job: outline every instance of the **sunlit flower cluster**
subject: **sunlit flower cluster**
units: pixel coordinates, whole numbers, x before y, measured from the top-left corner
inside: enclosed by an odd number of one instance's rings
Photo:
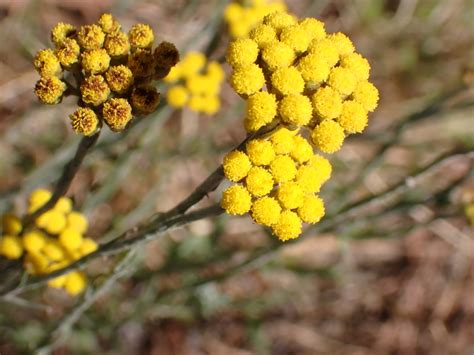
[[[167,93],[167,101],[170,106],[177,108],[187,107],[193,111],[200,112],[210,115],[214,114],[220,109],[220,101],[219,96],[224,78],[224,73],[220,64],[216,61],[209,61],[208,63],[204,54],[197,52],[188,52],[181,62],[172,68],[169,73],[164,79],[167,82],[172,84]]]
[[[41,77],[35,87],[35,92],[40,101],[46,104],[58,104],[65,95],[75,95],[80,97],[78,109],[68,117],[75,132],[88,136],[93,135],[105,122],[113,132],[121,132],[133,118],[154,112],[159,104],[160,95],[152,84],[154,80],[162,79],[179,60],[179,55],[174,45],[168,42],[162,42],[153,50],[154,34],[152,28],[145,24],[136,24],[126,33],[122,31],[120,23],[110,14],[103,14],[95,24],[85,25],[78,28],[70,24],[60,22],[51,30],[51,39],[55,47],[41,50],[36,54],[34,65]]]
[[[47,211],[36,218],[33,226],[24,228],[20,219],[13,214],[7,214],[3,216],[0,236],[0,255],[11,260],[21,259],[25,269],[30,275],[44,275],[67,266],[76,260],[97,250],[97,243],[92,239],[85,236],[88,226],[88,221],[84,215],[73,210],[73,205],[70,199],[62,197],[51,210]],[[62,288],[72,295],[80,294],[87,285],[86,275],[79,271],[72,271],[64,275],[55,278],[49,281],[48,285],[55,288]],[[33,213],[49,201],[52,195],[50,191],[43,189],[37,189],[29,196],[28,213]]]
[[[265,15],[277,11],[286,11],[286,6],[283,0],[241,0],[239,1],[234,1],[228,4],[224,12],[224,17],[228,25],[229,31],[232,37],[236,38],[245,37],[256,24],[262,20]]]
[[[295,131],[291,131],[285,128],[280,128],[268,138],[253,139],[247,143],[244,150],[234,150],[224,157],[223,168],[226,178],[235,184],[224,191],[221,204],[228,214],[237,215],[250,214],[255,222],[261,225],[271,227],[275,235],[282,241],[296,238],[301,234],[303,222],[313,224],[318,222],[323,217],[325,212],[323,200],[317,195],[324,183],[330,178],[332,167],[327,159],[319,155],[313,153],[313,149],[306,139]]]
[[[327,160],[314,152],[333,153],[340,149],[347,135],[362,132],[368,124],[368,113],[374,110],[378,103],[378,90],[369,81],[370,66],[367,60],[355,51],[355,47],[349,38],[341,33],[327,34],[323,23],[313,18],[298,19],[287,12],[274,12],[269,14],[249,32],[248,36],[235,40],[229,45],[226,60],[233,67],[230,82],[235,91],[246,100],[246,115],[243,123],[248,133],[254,133],[271,124],[282,127],[267,140],[261,141],[261,149],[253,149],[247,145],[246,152],[234,152],[224,159],[224,173],[230,181],[243,183],[233,186],[224,192],[221,206],[230,214],[243,214],[249,212],[257,223],[270,226],[276,236],[283,240],[295,238],[301,233],[301,222],[317,223],[324,214],[324,204],[316,194],[330,175],[331,167]]]

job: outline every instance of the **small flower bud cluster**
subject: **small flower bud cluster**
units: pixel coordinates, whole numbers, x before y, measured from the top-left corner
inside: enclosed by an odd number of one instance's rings
[[[281,240],[293,239],[301,234],[302,222],[317,223],[324,215],[324,203],[316,194],[331,175],[331,166],[325,158],[314,153],[315,148],[324,153],[334,153],[341,148],[346,135],[363,132],[368,122],[368,113],[376,108],[378,101],[378,90],[368,81],[370,69],[368,61],[356,52],[351,40],[342,33],[327,34],[323,23],[313,18],[299,20],[294,16],[285,12],[275,12],[265,16],[262,22],[256,25],[247,36],[236,40],[229,45],[226,59],[233,69],[230,82],[235,91],[246,100],[246,114],[244,125],[248,133],[253,133],[270,124],[277,124],[280,128],[266,140],[255,140],[248,143],[245,152],[235,151],[225,157],[223,165],[225,175],[231,181],[239,184],[233,185],[223,193],[221,205],[229,215],[240,215],[249,212],[256,223],[271,227],[275,235]]]
[[[313,154],[313,149],[306,139],[295,131],[291,131],[285,128],[280,128],[267,139],[254,139],[248,142],[244,151],[236,150],[231,152],[224,158],[223,168],[226,178],[235,183],[224,191],[220,205],[231,215],[242,215],[249,212],[256,223],[272,228],[274,234],[282,241],[296,238],[301,234],[303,222],[313,224],[318,222],[323,217],[325,212],[323,200],[317,195],[323,185],[330,177],[332,168],[328,160],[321,156]]]
[[[227,61],[233,68],[230,82],[235,91],[247,100],[247,111],[244,123],[247,131],[251,133],[272,122],[276,121],[291,129],[303,127],[309,130],[314,146],[324,153],[334,153],[340,149],[347,134],[362,133],[368,122],[368,112],[377,108],[378,92],[374,85],[369,82],[370,65],[366,59],[356,52],[354,46],[348,37],[341,33],[327,34],[323,23],[313,18],[307,18],[300,20],[285,12],[276,12],[265,16],[264,21],[251,30],[248,37],[237,39],[228,46]]]
[[[120,23],[110,14],[103,14],[95,24],[81,26],[77,28],[70,24],[59,23],[51,30],[51,38],[55,49],[43,49],[36,54],[34,65],[41,77],[35,87],[35,93],[44,104],[58,104],[64,95],[68,94],[80,96],[79,107],[69,118],[74,132],[88,136],[93,135],[105,122],[112,131],[119,132],[123,130],[134,116],[146,115],[155,111],[159,103],[160,95],[152,84],[153,80],[162,79],[179,60],[178,52],[173,44],[162,41],[153,51],[154,33],[150,26],[145,24],[135,24],[128,33],[122,32]],[[73,77],[76,82],[76,86],[69,82]]]
[[[23,228],[21,220],[12,214],[3,215],[0,242],[0,255],[11,260],[22,259],[26,271],[33,275],[44,275],[65,267],[81,257],[91,253],[97,249],[97,243],[92,239],[84,236],[88,226],[88,221],[84,215],[72,209],[72,200],[63,197],[59,199],[55,206],[38,217],[31,228]],[[72,271],[68,273],[50,280],[47,285],[56,288],[62,288],[71,295],[76,295],[82,292],[87,285],[86,275],[79,271]],[[29,199],[28,212],[33,213],[49,201],[52,195],[49,190],[39,189],[33,192]]]
[[[265,15],[277,11],[286,11],[286,6],[283,0],[245,0],[243,1],[233,1],[225,8],[224,17],[228,25],[230,34],[234,38],[246,37],[250,31],[256,24],[262,20]]]
[[[211,61],[206,64],[206,58],[203,53],[195,52],[188,52],[181,62],[172,68],[169,73],[163,80],[174,85],[169,88],[167,95],[167,101],[170,106],[177,108],[187,107],[193,111],[212,115],[219,111],[220,105],[219,95],[224,77],[224,73],[220,64],[215,61]]]

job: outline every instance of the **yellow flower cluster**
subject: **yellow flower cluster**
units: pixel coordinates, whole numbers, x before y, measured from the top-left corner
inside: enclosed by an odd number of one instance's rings
[[[219,95],[224,77],[224,73],[220,64],[215,61],[211,61],[206,64],[207,60],[203,53],[195,52],[188,52],[181,62],[174,66],[163,80],[174,85],[169,88],[167,95],[167,103],[173,107],[178,108],[187,107],[193,111],[212,115],[219,111],[220,105]]]
[[[72,209],[72,200],[62,197],[52,209],[38,216],[33,227],[24,229],[21,220],[13,214],[3,215],[0,242],[0,255],[11,260],[22,259],[26,271],[33,275],[44,275],[64,267],[84,256],[91,253],[97,249],[97,243],[92,239],[84,236],[88,226],[88,221],[84,215]],[[48,282],[49,287],[62,288],[71,295],[76,295],[82,292],[87,285],[87,279],[83,273],[78,271],[72,271],[64,275],[54,278]],[[50,191],[43,189],[37,189],[29,197],[28,213],[33,213],[49,201],[52,195]]]
[[[244,151],[235,150],[226,155],[223,162],[224,175],[235,184],[224,191],[220,205],[231,215],[242,215],[246,213],[250,213],[254,221],[261,225],[271,227],[275,235],[282,241],[296,238],[301,234],[303,222],[313,224],[318,222],[323,217],[325,212],[323,200],[317,195],[324,183],[330,178],[332,167],[327,159],[319,155],[313,153],[313,149],[306,139],[294,131],[281,127],[267,139],[254,139],[248,142]]]
[[[234,1],[228,4],[224,12],[224,17],[228,25],[231,36],[235,38],[245,37],[256,24],[262,20],[265,15],[277,11],[282,11],[286,10],[286,6],[283,0],[245,0],[243,1]]]
[[[271,227],[275,235],[282,240],[294,239],[301,234],[302,222],[317,223],[324,215],[324,202],[316,195],[331,173],[331,166],[325,158],[314,153],[315,148],[324,153],[333,153],[339,150],[347,134],[362,133],[368,122],[368,113],[376,108],[378,101],[378,90],[368,81],[370,69],[368,61],[355,51],[354,46],[348,37],[341,33],[327,34],[323,23],[313,18],[298,19],[287,12],[274,12],[268,15],[245,36],[235,40],[229,45],[226,60],[233,67],[230,82],[235,91],[246,100],[246,115],[243,123],[248,133],[254,133],[271,123],[278,124],[279,129],[268,138],[249,142],[245,152],[231,152],[223,161],[224,173],[229,180],[236,183],[224,192],[221,204],[228,214],[239,215],[249,212],[256,223]]]
[[[110,14],[103,14],[96,24],[86,25],[77,28],[71,24],[59,23],[51,30],[51,39],[55,47],[41,50],[36,54],[34,65],[41,77],[35,87],[35,92],[40,101],[46,104],[58,104],[64,95],[80,95],[79,108],[68,117],[75,132],[87,136],[93,135],[105,122],[111,130],[118,132],[124,129],[133,117],[148,114],[156,110],[161,96],[152,84],[153,80],[162,79],[179,60],[179,55],[174,45],[168,42],[162,42],[153,50],[154,33],[151,27],[145,24],[135,24],[128,33],[122,32],[120,23]],[[69,82],[73,77],[77,85]]]

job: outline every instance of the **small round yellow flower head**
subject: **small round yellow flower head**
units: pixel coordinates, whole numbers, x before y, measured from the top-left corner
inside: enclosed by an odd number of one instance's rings
[[[321,88],[313,95],[312,100],[313,107],[315,111],[321,118],[326,119],[330,119],[337,118],[340,114],[342,110],[342,101],[339,93],[330,87]]]
[[[255,131],[269,123],[272,122],[277,112],[277,103],[275,95],[269,93],[264,91],[262,91],[254,94],[249,97],[247,101],[246,114],[247,119],[254,123]]]
[[[313,151],[312,147],[308,141],[300,135],[296,135],[293,140],[293,149],[292,149],[290,154],[292,158],[296,161],[301,164],[309,160],[310,160],[313,155]]]
[[[53,43],[57,46],[61,46],[64,40],[75,34],[77,30],[76,29],[73,25],[61,22],[59,22],[59,23],[55,25],[51,31],[51,39]]]
[[[218,112],[220,108],[220,100],[218,96],[210,95],[205,95],[204,98],[204,102],[205,100],[206,104],[203,109],[202,112],[206,113],[204,114],[212,115]]]
[[[274,181],[271,174],[265,169],[261,167],[253,166],[250,170],[245,180],[247,189],[253,196],[257,197],[261,197],[266,195],[270,193],[274,185]]]
[[[279,68],[287,67],[291,65],[295,59],[295,54],[292,48],[286,44],[277,41],[273,41],[265,46],[262,51],[262,57],[264,61],[267,65],[270,70],[273,71]]]
[[[70,295],[74,296],[79,294],[83,292],[87,285],[87,281],[85,276],[83,273],[76,271],[72,271],[74,272],[71,272],[66,275],[66,279],[64,284],[64,288]]]
[[[260,47],[258,48],[263,48],[271,43],[275,41],[277,41],[276,31],[271,26],[263,24],[261,24],[257,25],[254,29],[251,30],[249,34],[249,38],[253,40]]]
[[[343,102],[341,115],[337,118],[337,122],[349,133],[360,133],[364,130],[368,123],[368,113],[361,104],[356,101],[352,100],[347,100]]]
[[[54,207],[55,210],[66,214],[71,212],[72,210],[72,200],[66,197],[61,197],[59,199]]]
[[[26,269],[28,273],[36,275],[46,273],[48,270],[50,261],[41,253],[37,252],[29,252],[26,256],[24,260],[25,268]]]
[[[323,120],[320,124],[316,126],[312,133],[312,139],[314,143],[322,152],[329,153],[333,153],[339,150],[343,143],[345,137],[344,130],[337,122],[330,120]]]
[[[150,50],[144,49],[138,49],[128,56],[128,60],[127,65],[131,70],[135,77],[147,78],[152,76],[154,72],[154,68],[155,62],[152,54]]]
[[[36,220],[36,225],[51,234],[58,234],[65,228],[66,224],[66,219],[64,213],[62,213],[53,209],[46,212],[40,216]]]
[[[285,28],[293,25],[297,23],[295,17],[285,12],[274,12],[265,16],[263,20],[263,23],[272,27],[273,27],[278,34]]]
[[[66,38],[58,48],[55,53],[58,59],[62,66],[68,68],[72,65],[78,62],[79,58],[80,50],[78,43],[74,39]]]
[[[208,81],[206,76],[197,74],[199,75],[194,75],[187,78],[186,81],[186,86],[189,91],[193,94],[204,94],[207,90],[206,91],[208,85],[207,81]]]
[[[188,105],[188,106],[191,110],[196,112],[200,112],[204,110],[207,103],[206,103],[205,99],[202,95],[198,94],[200,95],[192,95],[189,100]]]
[[[326,61],[331,68],[336,65],[339,60],[339,53],[334,44],[330,42],[327,38],[323,39],[316,39],[312,41],[309,47],[309,53],[317,55],[320,58]]]
[[[92,109],[88,108],[79,107],[74,113],[69,116],[73,128],[76,133],[85,135],[86,136],[90,136],[94,134],[99,126],[99,120],[96,114]]]
[[[295,180],[298,185],[300,186],[305,193],[314,193],[319,191],[323,183],[322,177],[316,168],[311,165],[301,165],[298,169]]]
[[[98,23],[104,32],[108,34],[110,33],[114,33],[120,30],[121,26],[119,22],[115,19],[113,15],[109,13],[105,13],[100,16]]]
[[[271,226],[278,222],[281,212],[281,208],[279,204],[275,198],[266,196],[261,198],[254,201],[251,210],[252,216],[255,222],[261,225],[267,226]]]
[[[60,234],[58,238],[59,242],[66,250],[71,251],[78,249],[81,245],[83,241],[83,237],[82,236],[77,230],[69,228],[65,228]]]
[[[224,161],[222,165],[224,170],[224,174],[226,178],[233,182],[237,182],[241,180],[246,177],[252,165],[248,156],[244,153],[238,150],[234,150],[226,155],[224,158]]]
[[[154,112],[157,108],[160,102],[160,95],[157,91],[156,88],[150,85],[134,88],[131,95],[130,100],[131,105],[133,109],[136,113],[143,114],[148,114]]]
[[[6,258],[12,260],[19,259],[23,253],[23,249],[22,245],[21,240],[18,236],[5,235],[0,238],[0,254]]]
[[[82,55],[82,66],[85,71],[90,74],[99,74],[105,72],[109,67],[111,58],[105,49],[95,49],[84,52]]]
[[[274,150],[276,154],[289,154],[293,148],[294,138],[294,132],[291,131],[285,128],[281,127],[274,133],[272,135],[270,139]]]
[[[281,213],[279,220],[272,226],[273,232],[281,241],[285,241],[297,238],[301,234],[302,230],[302,221],[295,212],[286,210]]]
[[[170,88],[167,93],[167,101],[169,105],[176,108],[180,108],[184,106],[185,106],[188,101],[189,97],[189,93],[188,91],[184,86],[180,85],[177,85]]]
[[[105,103],[102,110],[103,117],[105,121],[111,130],[115,132],[119,132],[125,129],[125,128],[128,123],[132,118],[132,108],[127,100],[122,98],[112,98]]]
[[[230,21],[232,22],[240,20],[243,14],[243,9],[241,5],[237,3],[232,2],[225,8],[224,13],[224,17],[226,21]]]
[[[104,48],[111,57],[119,57],[124,56],[128,54],[130,50],[130,44],[127,36],[124,32],[118,31],[119,32],[108,34],[106,37],[104,44]]]
[[[3,234],[12,235],[17,235],[22,231],[22,227],[21,220],[13,214],[8,213],[2,216],[2,226],[1,230]]]
[[[279,155],[271,162],[270,167],[270,171],[274,179],[277,183],[281,183],[289,181],[293,179],[296,175],[297,169],[294,161],[289,156],[285,155]]]
[[[135,24],[130,30],[128,34],[130,43],[133,48],[148,48],[152,46],[154,40],[154,36],[152,28],[146,24]]]
[[[336,33],[335,33],[328,36],[328,39],[333,46],[337,49],[338,53],[340,56],[347,55],[351,53],[355,50],[354,46],[351,40],[344,34],[340,32]]]
[[[320,221],[323,216],[324,216],[325,212],[324,204],[323,200],[319,197],[314,195],[306,195],[304,198],[303,204],[298,208],[297,212],[302,221],[307,223],[314,224]]]
[[[77,37],[79,44],[83,49],[88,50],[98,49],[102,48],[105,38],[105,34],[102,29],[97,25],[93,24],[91,25],[87,25],[81,26],[78,32]]]
[[[133,73],[127,66],[123,65],[119,65],[115,66],[111,66],[108,70],[105,75],[106,80],[109,86],[112,91],[119,94],[123,94],[127,92],[134,83]]]
[[[272,146],[271,142],[266,140],[260,139],[253,139],[246,144],[246,151],[249,158],[252,163],[257,166],[261,166],[268,165],[272,162],[275,157],[275,153]]]
[[[64,287],[62,286],[64,286],[67,279],[67,275],[64,275],[48,280],[47,285],[50,287],[59,289]]]
[[[259,49],[257,43],[252,40],[248,38],[243,39],[238,39],[234,41],[229,45],[226,57],[227,62],[233,67],[247,65],[251,64],[255,62],[259,53]]]
[[[55,76],[60,74],[62,70],[59,60],[52,49],[45,49],[38,51],[35,57],[34,62],[34,66],[38,73],[42,76]]]
[[[321,184],[323,184],[330,178],[332,171],[332,167],[329,161],[321,155],[315,154],[310,160],[307,165],[313,167],[318,171],[319,180],[321,181]]]
[[[335,67],[330,72],[328,80],[328,84],[334,89],[344,96],[348,96],[353,92],[356,87],[357,83],[357,79],[352,73],[349,69],[341,67]]]
[[[325,27],[324,23],[314,18],[305,18],[299,22],[299,26],[303,29],[310,38],[312,40],[316,39],[319,40],[325,38],[326,34]]]
[[[221,206],[228,214],[233,215],[242,215],[246,213],[250,210],[252,202],[251,195],[245,187],[238,185],[233,185],[224,191],[221,202]]]
[[[303,204],[304,192],[303,190],[296,182],[290,181],[281,184],[278,189],[276,193],[277,198],[283,208],[288,209],[294,209],[299,207]]]
[[[305,83],[300,73],[295,67],[279,68],[272,74],[271,79],[272,86],[282,95],[297,94],[302,93],[305,85]]]
[[[66,84],[58,78],[54,76],[48,76],[46,77],[41,77],[39,81],[35,84],[35,93],[39,100],[46,104],[54,104],[58,103],[66,89]]]
[[[376,87],[371,83],[367,81],[360,81],[357,85],[352,95],[353,99],[361,104],[366,110],[370,112],[374,111],[378,104],[379,97],[379,93]]]
[[[244,66],[239,67],[234,70],[230,79],[230,82],[235,91],[239,94],[246,95],[251,95],[257,92],[264,86],[265,82],[265,78],[262,70],[259,66],[255,64]]]
[[[298,24],[294,24],[296,25],[289,26],[285,28],[281,31],[280,38],[281,41],[291,47],[295,52],[300,53],[304,52],[307,50],[310,43],[312,39],[309,33],[306,32],[304,27],[303,27]]]
[[[291,124],[296,126],[300,126],[307,125],[310,121],[312,117],[312,106],[311,102],[309,98],[303,95],[299,94],[291,94],[284,97],[279,103],[278,111],[282,120],[286,123]]]
[[[85,238],[82,243],[79,249],[81,256],[84,256],[89,254],[97,250],[98,249],[98,245],[97,244],[94,240],[89,238]]]
[[[342,67],[346,68],[351,71],[358,81],[364,80],[368,80],[370,73],[370,65],[366,58],[361,55],[357,53],[351,53],[341,57],[340,64]]]
[[[110,94],[110,89],[106,81],[102,75],[92,75],[85,78],[81,84],[80,88],[82,100],[86,103],[94,106],[98,106],[105,102]]]
[[[59,242],[54,238],[48,238],[45,244],[42,249],[42,253],[49,259],[53,261],[60,261],[64,259],[65,257],[65,252],[63,248]]]
[[[34,252],[40,252],[43,247],[45,246],[46,242],[46,238],[43,233],[39,232],[40,231],[33,230],[23,234],[22,238],[23,248],[29,252],[33,253]]]
[[[41,207],[51,199],[52,195],[52,194],[49,190],[43,189],[35,189],[31,194],[29,198],[29,200],[28,213],[32,213],[39,209]]]
[[[330,68],[326,61],[315,53],[313,53],[305,56],[299,61],[298,68],[301,73],[304,80],[311,83],[316,84],[326,81],[328,77],[330,72]]]
[[[180,70],[183,77],[187,77],[197,73],[203,68],[206,62],[206,58],[203,53],[197,52],[188,52],[187,54],[179,64]]]
[[[85,216],[82,214],[78,212],[73,211],[67,215],[67,228],[76,230],[78,233],[83,234],[87,231],[88,226],[88,222]]]
[[[212,78],[216,81],[218,82],[222,82],[224,80],[225,74],[220,63],[216,61],[210,61],[208,64],[207,68],[207,72],[208,76]]]

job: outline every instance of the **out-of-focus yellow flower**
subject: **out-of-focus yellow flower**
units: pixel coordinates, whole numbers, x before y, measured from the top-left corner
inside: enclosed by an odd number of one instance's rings
[[[219,63],[215,61],[206,62],[206,58],[202,53],[194,52],[189,52],[182,61],[172,68],[164,79],[168,83],[176,83],[168,89],[167,96],[167,103],[173,107],[178,108],[187,107],[193,111],[200,112],[210,115],[217,113],[220,108],[220,101],[219,97],[221,85],[224,77],[224,72]]]
[[[0,237],[0,254],[6,258],[12,260],[19,259],[23,253],[23,249],[22,245],[21,240],[18,236],[8,235],[4,235]]]

